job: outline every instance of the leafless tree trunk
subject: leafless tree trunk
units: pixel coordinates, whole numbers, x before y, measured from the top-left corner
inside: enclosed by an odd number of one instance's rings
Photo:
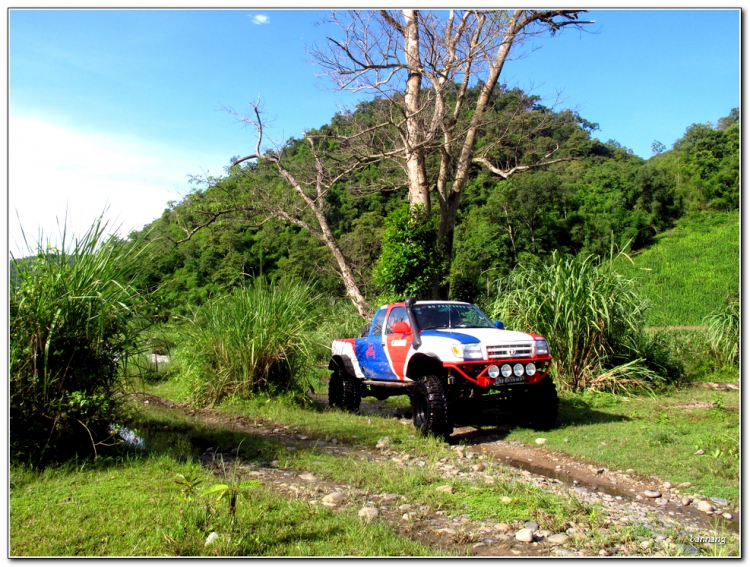
[[[311,52],[315,60],[340,89],[370,92],[391,106],[379,128],[396,132],[389,139],[390,144],[368,145],[375,137],[361,137],[361,154],[400,160],[408,182],[410,203],[423,205],[429,213],[432,191],[436,192],[440,210],[439,236],[446,258],[451,259],[454,231],[461,198],[472,163],[476,163],[505,178],[519,171],[571,159],[567,157],[550,160],[551,152],[535,163],[502,168],[492,164],[486,155],[474,157],[478,132],[485,124],[485,111],[513,48],[531,36],[585,23],[577,20],[580,10],[449,11],[446,18],[439,17],[433,12],[406,9],[401,11],[348,11],[344,17],[335,11],[328,21],[339,26],[342,38],[328,38],[327,48],[314,47]],[[482,87],[478,97],[467,106],[467,96],[472,80],[481,81]],[[430,156],[437,156],[435,172],[431,174],[427,165]],[[436,293],[446,299],[449,289],[444,286]],[[447,103],[448,89],[451,89],[452,109]]]

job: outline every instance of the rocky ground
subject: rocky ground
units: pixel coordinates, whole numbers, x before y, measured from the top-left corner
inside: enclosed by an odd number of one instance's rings
[[[437,466],[438,473],[448,481],[457,478],[482,487],[507,481],[533,485],[543,490],[596,506],[602,513],[601,527],[591,530],[570,521],[565,532],[554,533],[540,529],[535,522],[523,517],[505,524],[490,518],[472,521],[467,514],[453,516],[426,503],[409,501],[405,495],[374,493],[356,487],[321,480],[308,471],[284,469],[279,462],[245,462],[240,465],[250,476],[262,479],[265,485],[291,498],[302,499],[316,506],[328,506],[335,510],[356,510],[364,522],[379,518],[391,524],[397,532],[441,549],[465,555],[503,556],[522,555],[555,556],[652,556],[705,554],[711,547],[695,541],[697,537],[726,537],[726,545],[738,538],[738,514],[722,499],[691,492],[688,482],[675,487],[654,477],[640,477],[631,469],[614,471],[580,462],[563,453],[545,450],[542,437],[534,447],[504,441],[502,429],[458,428],[453,435],[455,458],[442,458]],[[266,437],[286,445],[289,451],[312,446],[332,454],[372,461],[391,461],[402,468],[427,466],[424,460],[393,449],[388,438],[381,439],[373,448],[349,447],[335,440],[316,439],[300,433],[292,426],[279,426],[258,420],[238,419],[213,411],[189,412],[199,419]],[[221,458],[228,461],[233,455],[220,455],[212,448],[206,448],[201,458],[208,467]],[[634,526],[640,526],[638,537],[619,537]],[[172,404],[150,396],[143,403]],[[371,404],[376,407],[376,413],[400,411]],[[436,490],[452,491],[453,487],[447,483]]]

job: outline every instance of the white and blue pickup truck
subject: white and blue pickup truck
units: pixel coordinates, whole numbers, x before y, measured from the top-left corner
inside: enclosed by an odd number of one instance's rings
[[[333,340],[329,369],[333,371],[329,387],[329,405],[356,412],[363,396],[374,396],[381,401],[393,395],[410,395],[414,425],[421,432],[446,437],[452,433],[456,411],[459,407],[486,406],[500,400],[510,400],[513,413],[520,424],[537,429],[550,429],[557,419],[558,399],[554,383],[548,373],[552,361],[547,341],[538,335],[504,329],[501,321],[492,322],[473,304],[454,301],[418,301],[408,297],[404,302],[382,305],[360,338]]]

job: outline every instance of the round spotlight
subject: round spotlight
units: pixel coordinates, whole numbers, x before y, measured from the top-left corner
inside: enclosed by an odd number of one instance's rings
[[[536,372],[536,368],[534,364],[534,363],[528,363],[525,368],[527,376],[531,376]]]
[[[497,365],[493,365],[488,368],[488,374],[490,378],[494,379],[498,377],[500,373],[500,369]]]
[[[503,376],[503,377],[508,378],[512,375],[512,369],[510,365],[508,364],[503,364],[501,368],[501,372]]]
[[[513,373],[518,377],[522,376],[524,373],[524,366],[520,363],[516,363],[513,368]]]

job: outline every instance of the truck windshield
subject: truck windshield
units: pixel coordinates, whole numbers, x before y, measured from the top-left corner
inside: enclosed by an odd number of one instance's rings
[[[413,311],[420,329],[461,328],[494,328],[493,324],[476,306],[468,304],[433,303],[413,306]]]

